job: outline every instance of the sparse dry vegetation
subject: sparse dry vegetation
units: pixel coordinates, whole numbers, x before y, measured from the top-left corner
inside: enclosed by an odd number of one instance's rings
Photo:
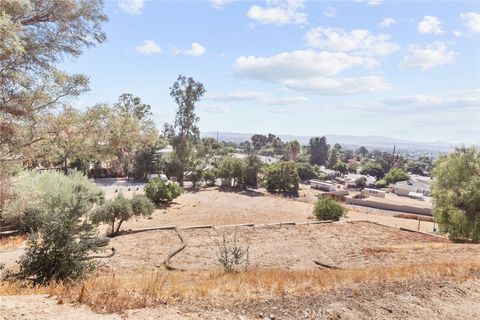
[[[181,302],[205,305],[227,304],[233,301],[256,301],[276,298],[286,295],[296,295],[320,293],[329,290],[348,288],[354,289],[360,287],[390,284],[401,286],[417,284],[428,281],[444,281],[450,279],[461,281],[469,277],[477,276],[480,269],[480,260],[444,263],[431,263],[384,267],[375,267],[341,270],[302,270],[290,271],[279,269],[253,269],[225,274],[221,269],[211,271],[177,272],[160,271],[135,275],[99,274],[77,283],[53,283],[45,287],[28,285],[16,282],[0,282],[0,295],[22,295],[47,293],[62,301],[78,302],[86,304],[96,311],[107,312],[117,312],[128,309],[140,308],[161,304]]]

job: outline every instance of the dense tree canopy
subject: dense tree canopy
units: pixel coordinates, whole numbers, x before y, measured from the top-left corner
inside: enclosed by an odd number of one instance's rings
[[[480,151],[475,147],[459,149],[448,155],[441,157],[435,162],[433,172],[434,179],[432,187],[433,201],[433,213],[436,221],[440,226],[441,230],[446,232],[452,239],[469,238],[475,241],[480,241]]]
[[[309,161],[311,164],[324,165],[325,165],[329,155],[329,150],[330,146],[327,143],[327,141],[325,137],[315,137],[310,139],[309,145],[310,157]]]
[[[23,148],[43,139],[45,132],[37,133],[37,126],[41,121],[41,117],[70,98],[77,96],[88,89],[88,79],[82,75],[68,75],[57,69],[56,64],[68,56],[79,56],[85,48],[102,42],[106,39],[100,25],[108,18],[102,13],[103,1],[99,0],[36,0],[14,1],[2,0],[0,4],[0,125],[0,158],[18,157]]]

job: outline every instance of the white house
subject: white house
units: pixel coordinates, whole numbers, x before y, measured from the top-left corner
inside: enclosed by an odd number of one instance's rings
[[[335,185],[332,184],[327,182],[316,180],[310,180],[310,186],[313,188],[318,189],[323,191],[332,192],[336,191],[336,189]]]
[[[394,193],[401,196],[409,196],[418,197],[418,196],[414,194],[421,194],[424,196],[430,196],[430,185],[428,184],[417,181],[411,180],[407,180],[409,181],[404,181],[398,182],[394,184],[393,189]],[[412,195],[409,194],[412,193]]]
[[[359,174],[349,173],[344,176],[345,186],[350,187],[355,187],[356,185],[356,181],[361,178],[365,178],[366,180],[366,186],[374,186],[377,180],[376,178],[372,176]]]

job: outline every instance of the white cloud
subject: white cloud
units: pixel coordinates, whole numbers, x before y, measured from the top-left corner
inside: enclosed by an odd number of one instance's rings
[[[205,107],[204,106],[205,111],[209,113],[227,113],[231,110],[222,105],[209,105]]]
[[[311,50],[299,50],[290,52],[283,52],[274,56],[268,57],[242,56],[237,59],[234,65],[234,71],[252,77],[264,80],[282,80],[290,78],[310,78],[316,76],[332,76],[355,65],[368,66],[371,64],[371,60],[366,58],[351,55],[341,52],[325,52],[327,51],[318,52]]]
[[[387,83],[383,77],[375,76],[362,76],[364,77],[344,78],[333,78],[315,77],[307,79],[289,79],[282,82],[290,89],[301,91],[307,91],[322,95],[345,95],[361,93],[369,93],[386,91],[392,89],[391,85]]]
[[[251,19],[260,24],[274,24],[278,25],[291,24],[303,24],[307,22],[308,14],[302,11],[304,8],[304,0],[269,0],[267,3],[267,7],[263,7],[256,5],[251,6],[246,15]]]
[[[469,12],[467,13],[463,13],[459,16],[463,21],[464,26],[472,32],[479,33],[480,33],[480,14],[478,13],[473,12]]]
[[[400,64],[401,67],[408,68],[419,68],[423,70],[429,69],[433,67],[453,63],[455,59],[456,52],[449,50],[446,44],[442,42],[435,42],[422,47],[416,46],[411,46],[407,55]]]
[[[431,111],[448,110],[453,110],[460,109],[464,110],[469,109],[475,110],[480,109],[480,90],[461,90],[457,91],[453,91],[442,95],[427,95],[419,94],[417,95],[403,96],[382,100],[381,104],[389,109],[402,111],[403,110],[410,109]]]
[[[235,72],[260,80],[281,84],[293,90],[306,91],[310,91],[324,95],[336,95],[382,91],[389,89],[390,87],[382,77],[374,76],[335,79],[331,77],[354,66],[359,66],[368,67],[372,65],[372,59],[364,57],[355,56],[340,52],[316,52],[312,50],[300,50],[289,52],[283,52],[277,55],[269,57],[241,56],[237,59],[233,67]]]
[[[390,41],[390,36],[383,34],[374,35],[365,29],[357,29],[349,32],[342,29],[324,27],[319,27],[311,29],[306,35],[307,44],[312,47],[334,51],[339,51],[376,56],[385,56],[397,51],[399,47],[396,43]]]
[[[228,4],[236,0],[210,0],[210,6],[216,9],[221,9]]]
[[[454,30],[453,33],[456,37],[460,37],[464,34],[462,32],[458,30]]]
[[[334,18],[336,15],[336,9],[332,7],[328,7],[322,11],[323,15],[330,18]]]
[[[146,55],[158,54],[162,52],[162,50],[161,48],[155,41],[151,40],[145,40],[143,44],[136,47],[135,50],[139,53]]]
[[[304,102],[308,99],[302,96],[298,96],[276,97],[273,93],[257,91],[232,91],[234,92],[218,93],[208,94],[206,98],[207,100],[227,102],[254,101],[253,102],[263,105],[291,105],[300,103]]]
[[[171,51],[176,55],[186,55],[194,57],[198,57],[204,55],[206,52],[206,48],[200,44],[196,42],[192,43],[192,44],[190,49],[182,50],[175,48]]]
[[[118,4],[121,9],[125,12],[129,14],[136,15],[140,15],[142,12],[144,5],[144,0],[120,0]]]
[[[386,18],[383,18],[380,24],[380,27],[383,28],[387,28],[397,23],[395,19],[388,17],[384,17]]]
[[[365,2],[370,6],[375,6],[379,5],[383,3],[383,0],[355,0],[355,2]]]
[[[441,22],[437,17],[431,16],[426,15],[420,23],[418,24],[417,29],[419,33],[424,34],[440,34],[444,33]]]

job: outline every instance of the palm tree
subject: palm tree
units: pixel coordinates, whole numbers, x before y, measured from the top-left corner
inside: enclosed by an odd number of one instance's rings
[[[297,157],[300,152],[301,147],[299,142],[296,140],[295,140],[288,142],[287,148],[289,152],[289,157],[291,161],[296,161],[297,159]]]

